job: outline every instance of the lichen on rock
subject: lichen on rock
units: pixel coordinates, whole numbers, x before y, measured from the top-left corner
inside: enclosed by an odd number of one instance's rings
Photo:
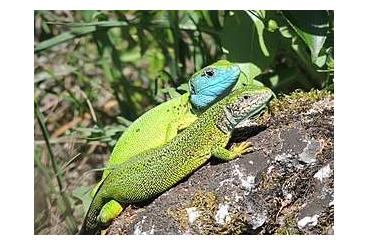
[[[271,103],[270,110],[257,120],[257,126],[251,125],[236,130],[230,144],[246,140],[252,142],[255,150],[234,160],[227,162],[212,159],[200,169],[164,194],[138,207],[129,207],[108,227],[107,234],[134,234],[135,230],[140,234],[333,234],[334,221],[333,216],[334,175],[333,142],[334,131],[333,126],[334,102],[333,95],[325,91],[314,90],[310,92],[296,92]]]

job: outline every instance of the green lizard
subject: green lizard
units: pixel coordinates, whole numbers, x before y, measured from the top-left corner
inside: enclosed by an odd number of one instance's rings
[[[101,209],[107,202],[114,200],[124,205],[145,201],[154,197],[167,190],[185,177],[193,172],[206,162],[212,156],[226,160],[234,159],[249,150],[249,143],[244,142],[237,146],[229,150],[225,149],[234,128],[239,122],[254,116],[262,110],[273,95],[270,89],[263,87],[252,87],[251,89],[244,87],[233,92],[229,95],[209,108],[193,123],[174,138],[163,146],[148,150],[131,158],[123,164],[116,166],[116,168],[110,171],[99,187],[96,194],[93,199],[81,229],[80,234],[95,234],[99,229],[100,225],[98,217]]]
[[[118,164],[123,163],[130,158],[149,149],[155,148],[168,142],[177,135],[179,131],[185,128],[197,119],[197,115],[207,107],[228,94],[235,85],[240,75],[240,70],[238,66],[225,60],[220,60],[213,64],[204,68],[193,75],[189,81],[190,92],[184,94],[159,105],[144,114],[131,124],[119,139],[114,148],[103,173],[102,179],[91,192],[91,198],[92,198],[101,182],[109,173],[111,168]],[[107,223],[119,215],[122,210],[121,204],[113,200],[105,205],[102,209],[99,218],[102,223]]]

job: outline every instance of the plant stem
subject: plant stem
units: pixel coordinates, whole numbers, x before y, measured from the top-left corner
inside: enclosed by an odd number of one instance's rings
[[[36,102],[34,102],[34,106],[36,117],[41,129],[47,148],[50,158],[53,171],[57,181],[59,192],[61,198],[61,202],[59,206],[63,214],[65,214],[65,218],[68,225],[69,233],[70,231],[73,235],[77,231],[77,227],[75,219],[73,215],[72,214],[72,210],[71,205],[67,196],[64,191],[63,187],[62,176],[62,172],[58,170],[61,168],[57,165],[57,164],[54,157],[49,140],[50,137],[48,131],[44,122],[44,118],[42,113],[40,111]]]

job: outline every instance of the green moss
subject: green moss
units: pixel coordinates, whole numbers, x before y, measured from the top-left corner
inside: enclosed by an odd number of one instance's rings
[[[246,213],[241,211],[233,213],[229,213],[230,221],[222,225],[217,223],[215,218],[219,207],[219,199],[213,192],[209,192],[197,191],[194,195],[191,201],[182,207],[174,209],[169,208],[168,213],[172,218],[178,222],[181,228],[185,231],[190,228],[197,234],[241,234],[245,232],[246,226]],[[195,221],[191,225],[189,222],[187,213],[186,208],[192,208],[194,207],[198,213],[199,211],[199,215]]]
[[[218,206],[217,198],[213,192],[209,192],[197,191],[194,195],[191,201],[185,206],[174,209],[169,208],[168,214],[175,220],[179,223],[181,228],[186,231],[189,227],[191,225],[193,229],[198,231],[198,233],[202,233],[207,234],[207,230],[214,225],[215,219],[214,219]],[[195,224],[189,224],[188,216],[186,208],[190,208],[195,207],[197,212],[201,213],[194,223]]]
[[[285,214],[283,219],[284,223],[283,225],[275,230],[275,234],[278,235],[295,235],[302,234],[297,227],[296,216],[300,209],[294,206],[291,210],[290,208],[287,212],[284,211]]]
[[[314,227],[313,228],[313,232],[319,234],[331,234],[332,231],[333,233],[334,217],[334,206],[328,206],[330,207],[323,211],[318,219],[318,222],[316,226]]]
[[[279,184],[284,178],[281,173],[278,172],[280,171],[271,171],[270,173],[266,172],[262,172],[260,176],[260,183],[259,188],[263,190],[264,191],[271,191],[277,189],[275,188],[279,188]]]
[[[197,192],[194,196],[191,203],[192,207],[196,207],[200,214],[194,223],[192,228],[200,234],[211,234],[215,233],[216,229],[215,230],[216,224],[215,217],[217,210],[219,206],[218,199],[213,192]]]
[[[282,95],[279,99],[271,101],[270,106],[270,113],[274,116],[281,112],[285,110],[298,112],[303,111],[310,107],[311,104],[317,101],[321,100],[325,98],[332,98],[333,96],[330,91],[324,90],[318,90],[312,89],[311,91],[307,92],[297,90],[289,95]]]
[[[183,230],[188,230],[189,226],[199,234],[213,234],[217,229],[217,225],[215,220],[215,216],[219,206],[218,199],[213,192],[209,192],[197,191],[194,195],[191,201],[184,206],[173,210],[170,209],[169,212],[170,216],[174,218],[178,222]],[[195,208],[199,215],[193,224],[189,224],[188,216],[186,208]]]
[[[197,207],[199,210],[204,211],[214,212],[217,210],[218,206],[217,198],[215,194],[212,192],[207,192],[197,191],[193,197],[191,204],[192,207]]]
[[[173,208],[169,207],[167,211],[167,214],[179,223],[180,228],[183,230],[187,230],[189,227],[189,222],[187,212],[185,208],[183,207],[177,208]]]
[[[290,118],[291,117],[285,114],[285,110],[290,115],[290,113],[297,114],[306,111],[311,108],[311,104],[323,99],[327,98],[332,99],[333,95],[330,91],[324,90],[319,90],[313,89],[308,92],[297,90],[289,95],[280,95],[278,99],[275,99],[271,101],[267,112],[262,115],[256,122],[260,125],[265,125],[269,122],[271,118],[279,117],[286,118],[286,117]]]
[[[246,212],[242,211],[244,212],[238,211],[240,212],[232,213],[230,215],[230,220],[231,222],[225,224],[217,230],[217,234],[243,234],[246,232],[247,226],[247,217]]]

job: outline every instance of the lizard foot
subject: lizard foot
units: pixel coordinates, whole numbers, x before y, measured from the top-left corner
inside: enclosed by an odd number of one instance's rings
[[[252,152],[254,150],[251,142],[242,142],[242,143],[234,145],[231,147],[231,151],[237,155],[237,156],[241,156],[240,155]]]
[[[100,223],[104,224],[108,224],[109,223],[114,219],[122,212],[123,208],[119,203],[114,200],[111,200],[103,206],[97,219],[98,219]]]

